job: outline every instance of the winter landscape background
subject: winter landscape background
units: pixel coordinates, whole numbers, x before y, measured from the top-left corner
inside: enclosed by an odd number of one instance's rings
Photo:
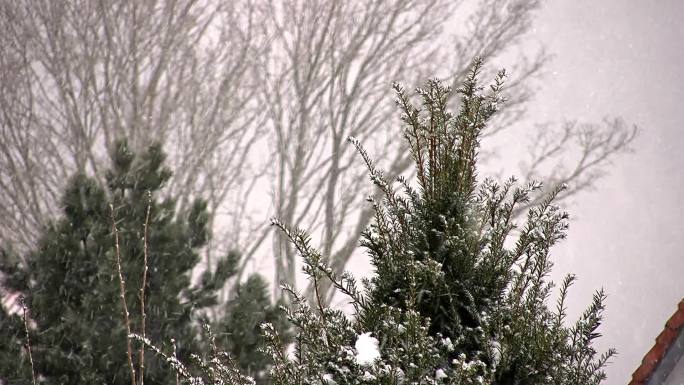
[[[575,319],[590,300],[593,291],[603,286],[609,298],[597,348],[602,351],[614,346],[619,354],[607,368],[607,385],[625,384],[684,294],[684,259],[681,254],[684,209],[679,192],[684,191],[682,144],[684,139],[678,114],[684,95],[684,74],[680,71],[684,60],[684,3],[675,0],[643,2],[578,0],[545,2],[533,15],[531,27],[514,46],[484,63],[490,74],[497,68],[507,68],[514,84],[519,57],[533,58],[542,47],[552,56],[528,85],[537,92],[525,105],[526,113],[510,128],[482,142],[486,160],[480,174],[503,178],[520,173],[519,162],[528,157],[529,136],[543,131],[542,125],[557,129],[565,120],[594,124],[613,117],[640,128],[630,154],[610,154],[611,163],[592,188],[572,195],[560,204],[571,214],[569,238],[551,251],[555,266],[551,277],[558,283],[566,273],[576,273],[579,279],[570,292],[570,320]],[[204,76],[202,71],[192,71],[185,86],[198,85],[199,105],[211,105],[213,95],[229,95],[246,102],[245,113],[229,101],[224,104],[233,108],[224,116],[235,131],[223,139],[218,157],[203,156],[206,143],[196,137],[215,134],[225,127],[221,119],[208,121],[205,134],[194,134],[194,118],[168,145],[174,171],[190,181],[186,186],[174,185],[174,193],[185,194],[179,206],[190,207],[188,197],[203,194],[202,188],[220,184],[229,195],[214,194],[208,210],[217,212],[215,252],[204,257],[210,263],[233,246],[253,260],[240,266],[239,273],[261,272],[270,280],[286,278],[295,270],[292,248],[268,231],[268,217],[275,216],[297,225],[307,228],[311,219],[314,242],[327,237],[333,240],[321,249],[327,256],[344,249],[343,244],[354,244],[353,230],[361,196],[371,190],[358,191],[367,181],[356,183],[352,174],[331,182],[319,175],[327,163],[312,174],[336,192],[329,196],[351,204],[338,214],[338,201],[328,206],[323,193],[301,188],[299,205],[291,214],[286,211],[293,195],[284,182],[308,180],[283,166],[283,159],[308,151],[295,147],[326,134],[326,104],[321,109],[306,96],[296,101],[289,72],[279,74],[279,57],[263,67],[277,70],[266,80],[241,77],[253,63],[237,60],[235,83],[227,82],[230,93],[220,88],[225,84]],[[381,158],[378,168],[385,168],[396,144],[392,127],[383,126],[389,115],[372,115],[379,130],[366,142],[371,158]],[[358,120],[366,100],[376,101],[384,109],[382,91],[375,80],[367,96],[361,93],[350,112],[331,109],[334,122],[361,130],[370,124]],[[290,142],[272,159],[263,155],[276,141],[272,138],[283,114],[287,118],[310,105],[314,113],[284,128]],[[416,75],[411,69],[398,67],[385,56],[377,60],[379,79],[393,72],[409,77]],[[162,129],[139,117],[135,102],[121,111],[132,116],[130,127],[143,127],[164,137]],[[367,257],[358,249],[347,266],[360,277],[370,273]],[[344,103],[345,78],[325,101],[334,107]],[[420,70],[452,75],[448,63],[436,59]],[[248,159],[233,158],[243,147],[227,137],[255,142]],[[267,118],[252,126],[250,119],[263,116],[256,100],[274,102]],[[354,158],[352,146],[343,143],[332,152],[344,154],[343,161]],[[446,22],[442,37],[459,32],[459,24]],[[250,186],[252,172],[270,163],[262,177]],[[256,86],[243,94],[240,86],[262,81],[274,90]],[[320,211],[310,215],[302,202],[309,198]],[[138,130],[130,142],[144,143],[146,131]],[[216,56],[202,62],[209,68],[225,56]],[[229,53],[244,48],[238,38],[235,47],[222,48]],[[363,171],[360,160],[342,166]],[[347,223],[323,222],[339,214]],[[471,57],[450,58],[466,67]],[[461,10],[471,10],[477,2],[465,2]],[[37,211],[55,209],[43,201]],[[353,63],[346,70],[355,75],[359,65]],[[301,137],[297,137],[299,127],[311,129]],[[570,151],[561,158],[571,160],[578,155]],[[194,139],[191,151],[184,147],[188,138]],[[262,42],[255,38],[255,52],[256,58]],[[110,137],[79,146],[99,145]],[[209,167],[206,180],[196,175]],[[208,45],[221,43],[210,38],[202,41]],[[61,177],[46,171],[59,185]],[[14,231],[9,219],[1,225]],[[212,115],[198,109],[200,118]],[[345,132],[334,140],[344,142]],[[104,152],[93,151],[90,155],[103,156]],[[280,185],[275,180],[281,166]],[[16,307],[16,296],[7,303]],[[323,82],[313,81],[313,90]],[[339,116],[352,117],[340,123]],[[341,19],[342,28],[351,20]],[[293,25],[286,17],[283,26]],[[400,83],[416,80],[399,78]],[[277,287],[268,289],[277,296]],[[76,157],[87,157],[75,150]]]

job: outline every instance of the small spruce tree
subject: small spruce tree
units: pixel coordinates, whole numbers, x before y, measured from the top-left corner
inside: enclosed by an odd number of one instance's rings
[[[156,197],[172,173],[163,166],[164,154],[157,144],[138,157],[131,153],[125,141],[120,141],[112,155],[113,168],[107,174],[105,187],[85,175],[76,175],[70,182],[62,200],[63,216],[47,228],[35,251],[29,254],[24,265],[10,252],[4,252],[2,264],[6,288],[23,293],[30,311],[31,339],[36,374],[44,384],[129,384],[133,383],[176,384],[176,376],[155,354],[145,354],[138,341],[126,338],[129,331],[159,343],[163,351],[187,359],[191,352],[201,351],[205,345],[198,321],[209,322],[205,310],[217,304],[217,293],[236,271],[239,255],[233,252],[218,262],[214,271],[205,271],[195,286],[191,281],[192,272],[200,261],[199,252],[210,237],[206,204],[198,199],[186,213],[176,213],[173,198],[159,201]],[[19,315],[10,315],[2,311],[0,339],[0,358],[13,355],[16,359],[0,361],[0,379],[11,384],[31,383],[31,373],[26,356],[24,327]],[[246,297],[261,299],[259,312],[273,312],[274,306],[263,298],[268,291],[260,286],[251,289]],[[125,322],[120,295],[119,267],[123,280],[128,316]],[[253,310],[239,304],[231,307],[231,311],[249,316]],[[256,371],[265,369],[265,360],[261,360]],[[233,325],[235,335],[243,325]],[[130,365],[135,369],[136,378],[132,379]],[[130,364],[127,342],[131,343]],[[144,316],[140,305],[144,297]],[[263,321],[274,321],[274,317],[266,317]],[[144,367],[144,379],[139,378]]]
[[[216,337],[217,345],[231,354],[239,368],[241,373],[254,379],[257,384],[269,384],[268,368],[272,361],[270,356],[263,351],[265,342],[261,330],[261,324],[266,323],[273,324],[288,342],[289,338],[287,321],[279,307],[284,304],[280,301],[274,306],[270,297],[267,283],[259,274],[252,274],[245,282],[236,284],[234,296],[225,306],[224,315],[215,324],[214,329],[220,332]]]
[[[279,333],[269,324],[263,326],[273,360],[272,379],[274,384],[476,384],[521,385],[552,384],[576,385],[599,384],[605,377],[603,369],[615,350],[599,355],[593,346],[603,314],[605,294],[597,291],[590,306],[574,325],[567,326],[565,300],[574,276],[568,276],[561,285],[555,308],[548,304],[554,285],[547,279],[552,266],[549,250],[566,235],[568,215],[552,203],[564,186],[553,187],[541,204],[528,209],[524,225],[515,224],[515,213],[529,203],[531,194],[541,193],[541,183],[533,182],[520,187],[513,178],[500,185],[489,178],[478,184],[476,163],[480,139],[500,103],[505,74],[502,70],[486,93],[477,83],[481,62],[477,59],[460,90],[460,111],[454,116],[446,110],[450,90],[431,80],[424,89],[416,90],[423,104],[417,109],[400,86],[395,86],[398,104],[403,113],[404,133],[415,162],[416,183],[400,178],[390,184],[355,139],[351,139],[368,167],[371,180],[385,195],[381,202],[372,201],[376,217],[361,239],[376,271],[360,290],[351,274],[336,275],[325,264],[325,258],[311,246],[307,233],[273,221],[291,240],[303,258],[305,271],[316,290],[322,279],[331,280],[336,289],[349,297],[354,310],[351,320],[341,311],[325,307],[314,289],[314,299],[309,301],[291,288],[283,287],[292,297],[292,306],[286,313],[295,330],[293,355],[287,357]]]

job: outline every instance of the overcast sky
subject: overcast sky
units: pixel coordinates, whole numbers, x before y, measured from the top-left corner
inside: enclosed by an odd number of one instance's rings
[[[684,295],[684,248],[681,241],[684,234],[684,206],[680,197],[684,189],[682,145],[684,141],[681,124],[684,96],[684,26],[684,2],[675,0],[662,1],[575,0],[571,1],[549,1],[538,15],[530,44],[540,41],[556,56],[549,66],[543,87],[530,107],[529,119],[542,121],[562,118],[599,121],[605,116],[619,116],[639,126],[640,134],[635,143],[635,153],[620,158],[611,169],[611,175],[600,182],[596,190],[577,197],[568,209],[572,215],[569,237],[556,252],[554,278],[569,272],[577,273],[580,280],[571,294],[575,311],[589,303],[593,289],[603,286],[609,295],[601,348],[616,347],[620,353],[609,368],[607,385],[625,384]]]

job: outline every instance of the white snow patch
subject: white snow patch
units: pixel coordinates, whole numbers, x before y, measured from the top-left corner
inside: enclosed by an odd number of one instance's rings
[[[378,347],[378,341],[376,338],[372,337],[370,332],[364,333],[358,336],[358,338],[355,344],[356,354],[356,360],[358,364],[363,365],[368,365],[372,364],[374,360],[380,358],[380,353]]]
[[[366,370],[365,372],[361,379],[364,381],[373,381],[377,378]]]
[[[454,346],[450,338],[448,337],[441,339],[441,341],[442,345],[450,352],[454,350]]]
[[[335,385],[337,384],[330,373],[325,373],[322,377],[324,383],[331,385]]]
[[[435,374],[435,378],[439,380],[440,379],[446,378],[447,376],[443,369],[440,368],[436,370]]]
[[[502,349],[500,343],[495,340],[491,342],[492,348],[492,363],[494,367],[498,366],[501,360],[501,351]]]

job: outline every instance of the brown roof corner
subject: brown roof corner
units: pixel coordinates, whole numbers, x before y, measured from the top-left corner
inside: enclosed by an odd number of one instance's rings
[[[659,334],[654,345],[646,354],[642,360],[641,365],[637,368],[633,374],[629,385],[645,385],[667,352],[672,343],[676,340],[684,324],[684,299],[682,299],[678,305],[677,310],[666,323],[664,330]]]

